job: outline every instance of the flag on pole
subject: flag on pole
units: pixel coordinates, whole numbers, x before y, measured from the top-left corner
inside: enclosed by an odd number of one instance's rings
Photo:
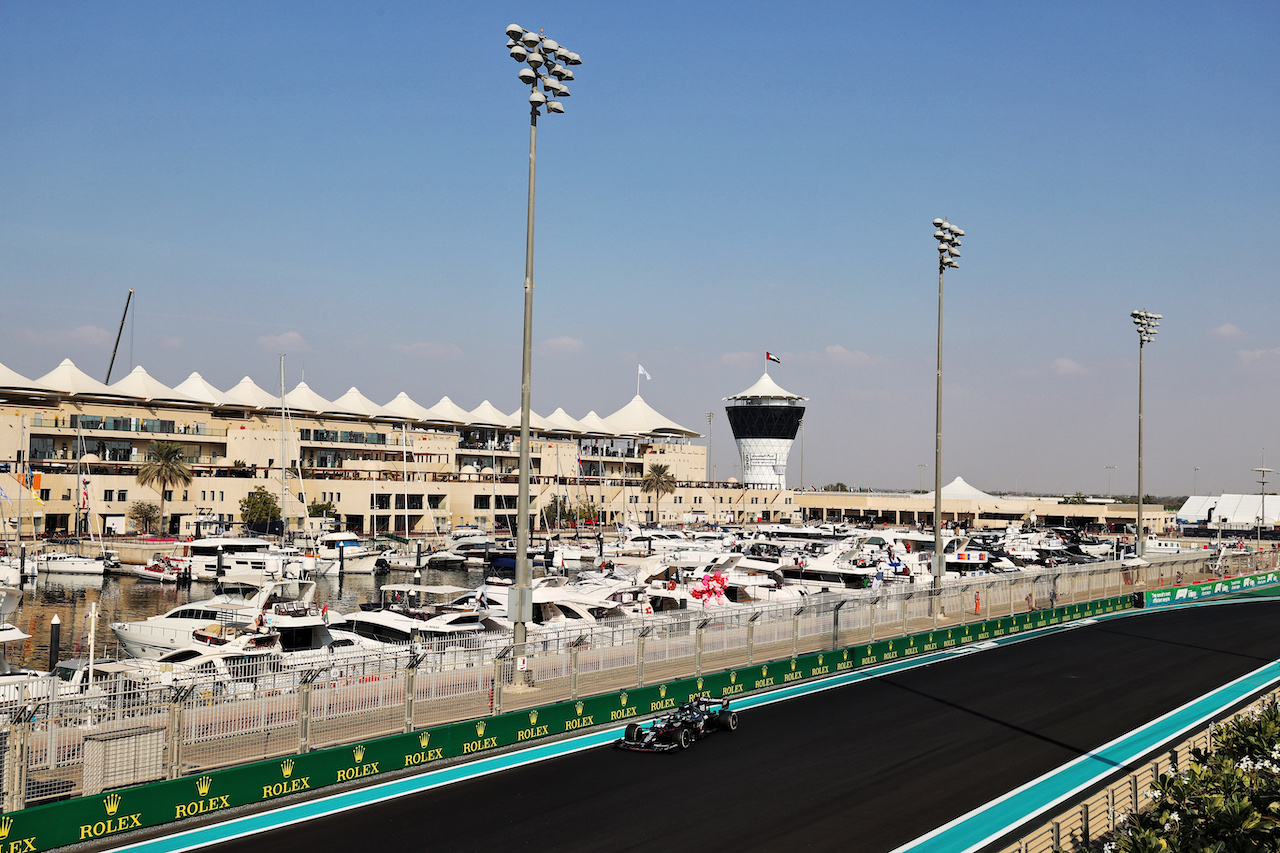
[[[638,375],[643,375],[647,381],[652,379],[648,372],[644,369],[642,365],[638,365]]]
[[[781,363],[781,359],[777,356],[769,352],[766,352],[766,360],[776,363]]]
[[[12,502],[1,486],[0,489],[0,500],[8,501],[8,502],[12,503]]]

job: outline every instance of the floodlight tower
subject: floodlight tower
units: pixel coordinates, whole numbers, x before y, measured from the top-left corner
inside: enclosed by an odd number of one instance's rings
[[[507,26],[509,56],[525,66],[518,73],[519,80],[530,87],[530,140],[524,295],[522,376],[516,566],[515,581],[509,595],[508,617],[514,623],[513,644],[516,657],[523,656],[527,633],[527,622],[532,620],[531,574],[528,556],[530,533],[530,432],[533,269],[536,158],[537,119],[543,106],[550,113],[564,113],[564,106],[558,98],[567,98],[571,94],[561,81],[574,79],[573,72],[567,67],[582,64],[579,55],[568,51],[555,41],[514,24]],[[516,674],[523,684],[524,672]],[[544,91],[537,91],[540,82]]]
[[[1135,542],[1136,540],[1135,556],[1142,557],[1145,552],[1145,535],[1143,529],[1143,511],[1144,491],[1143,468],[1143,356],[1145,345],[1153,341],[1162,315],[1136,309],[1131,312],[1131,317],[1138,331],[1140,351],[1139,366],[1138,413],[1138,499],[1136,516]]]
[[[942,529],[942,468],[941,464],[942,424],[943,284],[943,275],[947,268],[958,268],[959,247],[965,232],[943,218],[933,220],[934,236],[938,241],[939,262],[936,403],[935,485],[934,518],[935,545],[933,560],[934,587],[939,590],[945,571],[945,559]]]

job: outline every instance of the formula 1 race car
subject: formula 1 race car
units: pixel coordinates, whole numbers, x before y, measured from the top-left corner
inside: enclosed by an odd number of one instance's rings
[[[729,699],[717,700],[700,697],[684,704],[648,724],[631,723],[627,726],[623,737],[613,743],[616,748],[640,751],[666,752],[688,748],[693,742],[718,730],[735,731],[738,727],[738,713],[729,710]]]

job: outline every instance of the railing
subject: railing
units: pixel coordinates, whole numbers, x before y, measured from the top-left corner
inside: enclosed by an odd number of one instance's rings
[[[448,637],[371,652],[314,652],[291,660],[289,670],[234,663],[222,680],[190,680],[174,674],[109,674],[88,690],[73,690],[54,677],[0,694],[0,721],[8,720],[9,737],[3,742],[7,811],[61,796],[89,794],[108,787],[182,775],[608,692],[635,688],[797,656],[1050,608],[1127,595],[1137,589],[1171,583],[1177,572],[1188,582],[1209,578],[1210,555],[1198,553],[1153,558],[1148,566],[1131,568],[1112,563],[972,577],[936,590],[910,584],[824,594],[746,607],[683,610],[639,618],[532,632],[525,650],[533,689],[509,691],[514,653],[508,633]],[[139,778],[137,768],[106,767],[85,744],[123,731],[157,733],[157,766]],[[1248,555],[1227,568],[1235,571],[1249,566]],[[25,765],[10,761],[26,752]]]
[[[30,426],[44,428],[55,428],[96,432],[124,432],[205,437],[225,437],[229,431],[224,428],[212,428],[203,423],[190,423],[165,419],[150,419],[104,416],[93,416],[77,415],[48,417],[38,414],[31,418]]]

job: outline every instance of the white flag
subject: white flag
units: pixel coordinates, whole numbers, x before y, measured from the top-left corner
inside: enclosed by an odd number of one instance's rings
[[[639,371],[638,369],[638,374],[644,376],[646,380],[651,380],[651,377],[648,372],[644,369],[642,365],[638,365]]]

